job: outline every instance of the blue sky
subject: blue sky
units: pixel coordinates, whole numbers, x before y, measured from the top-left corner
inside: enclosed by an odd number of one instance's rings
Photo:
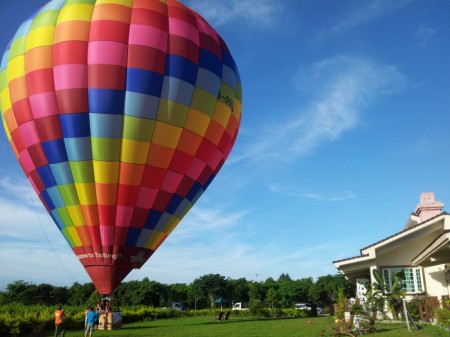
[[[230,48],[240,71],[243,89],[243,118],[237,142],[222,170],[198,202],[141,270],[132,272],[124,281],[146,277],[163,283],[190,282],[203,274],[218,273],[227,277],[261,281],[287,272],[294,279],[337,273],[331,261],[358,255],[359,249],[401,230],[418,203],[420,193],[430,191],[447,206],[450,202],[450,93],[450,43],[450,2],[443,0],[423,1],[351,0],[281,0],[182,0],[201,14],[220,32]],[[2,130],[0,134],[0,289],[14,280],[61,285],[89,282],[89,278],[39,202],[16,161]],[[41,4],[42,0],[1,1],[0,8],[0,46],[4,48],[20,23]]]

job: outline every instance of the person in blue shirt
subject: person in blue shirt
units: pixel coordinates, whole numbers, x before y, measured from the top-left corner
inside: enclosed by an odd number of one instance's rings
[[[85,337],[87,337],[89,332],[89,336],[92,337],[94,331],[94,327],[99,318],[99,314],[91,307],[90,306],[89,311],[86,316],[86,328]]]

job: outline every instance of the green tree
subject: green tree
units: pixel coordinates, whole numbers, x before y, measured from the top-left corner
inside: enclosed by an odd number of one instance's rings
[[[225,297],[228,292],[228,283],[224,276],[217,274],[208,274],[201,277],[193,281],[193,286],[194,290],[197,294],[201,294],[209,299],[211,308],[215,307],[214,306],[214,302],[215,298],[217,298],[221,296]]]
[[[302,302],[310,302],[310,296],[309,298],[310,289],[313,284],[312,278],[304,278],[297,280],[292,280],[288,274],[282,274],[278,280],[278,290],[279,302],[280,306],[286,308],[293,307],[295,303]]]
[[[372,318],[375,320],[377,316],[377,311],[383,311],[385,303],[385,294],[384,296],[385,288],[385,281],[378,272],[376,276],[373,272],[375,278],[377,281],[372,284],[366,285],[367,289],[366,294],[366,305],[367,309],[371,311]]]
[[[279,283],[286,283],[284,282],[288,283],[293,281],[292,280],[288,273],[284,274],[283,272],[279,277],[277,281]]]
[[[6,296],[6,293],[4,292],[0,292],[0,305],[4,305],[8,304]]]
[[[342,287],[340,287],[337,292],[336,297],[336,309],[334,314],[336,319],[341,320],[343,320],[345,315],[345,299],[344,288]]]
[[[310,294],[311,292],[311,288],[312,288],[314,284],[313,280],[310,276],[309,278],[304,278],[294,281],[294,298],[296,302],[311,302]]]
[[[202,289],[198,287],[196,283],[192,283],[188,285],[188,306],[195,309],[195,310],[199,309],[206,308],[209,306],[209,300],[205,294],[203,294]]]
[[[269,288],[266,294],[266,301],[271,309],[275,308],[277,305],[278,299],[278,295],[277,291],[273,288]]]
[[[8,284],[6,288],[5,297],[8,303],[16,303],[29,304],[26,295],[27,297],[27,291],[32,285],[31,283],[23,281],[24,280],[21,280]]]
[[[70,296],[68,288],[64,287],[51,287],[49,293],[49,294],[51,301],[51,305],[63,304],[68,303],[69,296]]]
[[[279,283],[271,277],[269,277],[264,281],[264,285],[267,289],[274,288],[276,291],[279,287]]]
[[[37,285],[23,281],[17,281],[7,285],[7,289],[3,296],[3,301],[6,303],[20,303],[26,305],[32,305],[36,304],[38,305],[53,306],[59,304],[63,304],[67,303],[68,297],[68,290],[64,287],[56,287],[49,284],[41,284]]]
[[[151,281],[147,278],[144,278],[139,287],[138,292],[141,299],[139,303],[140,304],[155,307],[159,307],[167,303],[168,291],[166,286],[160,283],[155,281]]]
[[[252,300],[259,300],[261,303],[265,298],[266,294],[265,287],[262,283],[252,281],[250,282],[249,283],[249,289],[248,294],[249,298],[249,302]]]
[[[351,297],[355,296],[355,286],[351,284],[346,280],[344,276],[340,274],[332,275],[329,274],[325,276],[320,276],[316,281],[310,288],[309,296],[314,303],[324,306],[329,306],[332,314],[333,312],[333,303],[336,303],[339,292],[341,288],[345,297]]]
[[[168,286],[168,301],[167,305],[171,304],[173,302],[178,302],[178,301],[186,304],[188,300],[188,287],[186,284],[182,283],[175,283],[177,284],[172,284]]]
[[[296,286],[295,282],[286,280],[279,282],[279,287],[277,292],[279,297],[279,303],[282,308],[286,308],[293,307],[296,301]]]
[[[375,269],[373,271],[373,275],[376,281],[372,284],[372,288],[375,289],[376,294],[381,294],[384,299],[385,297],[389,309],[392,315],[395,319],[397,318],[402,309],[402,301],[405,296],[405,292],[403,283],[404,277],[404,271],[401,271],[392,275],[392,282],[391,289],[389,289],[384,278],[379,270]]]
[[[114,291],[114,296],[119,299],[121,305],[139,305],[142,299],[138,290],[140,281],[131,281],[127,282],[122,282]]]
[[[399,315],[399,314],[403,309],[403,299],[405,295],[404,285],[400,276],[394,276],[393,281],[391,292],[387,295],[387,300],[389,307],[390,310],[392,314],[395,319],[398,319]]]
[[[264,310],[262,301],[258,299],[250,299],[249,304],[249,309],[251,314],[255,316],[264,316]]]
[[[229,280],[228,283],[229,288],[230,298],[229,300],[233,303],[238,302],[243,302],[248,303],[249,299],[249,294],[248,296],[249,289],[249,285],[248,281],[244,278],[240,278],[236,280]]]
[[[94,303],[90,303],[89,299],[92,295],[94,292],[96,295],[96,291],[94,285],[90,283],[81,284],[77,282],[75,282],[68,290],[68,298],[67,303],[71,305],[80,305],[84,304],[88,306],[88,305],[92,305]]]

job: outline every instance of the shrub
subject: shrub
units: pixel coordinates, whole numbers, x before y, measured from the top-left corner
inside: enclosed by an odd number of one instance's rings
[[[340,287],[338,291],[337,298],[337,302],[335,305],[335,319],[343,320],[345,315],[345,296],[343,287]]]
[[[438,324],[442,325],[443,326],[450,327],[450,300],[445,300],[443,304],[443,308],[440,308],[436,309],[435,316],[437,320]]]
[[[307,317],[311,315],[311,312],[307,310],[300,310],[293,308],[288,308],[286,309],[282,309],[283,313],[285,313],[286,316],[292,317],[303,318]]]
[[[54,307],[39,306],[9,305],[4,305],[0,307],[0,337],[11,337],[27,335],[36,336],[41,336],[43,331],[54,330]],[[187,311],[181,311],[177,309],[137,306],[135,307],[122,307],[121,310],[124,323],[133,323],[137,322],[178,317],[208,316],[213,317],[218,316],[220,309],[207,309]],[[311,312],[304,310],[296,310],[295,308],[283,309],[270,309],[263,307],[261,301],[256,300],[249,303],[250,310],[231,311],[231,316],[286,317],[307,317]],[[64,308],[66,314],[65,323],[66,330],[75,329],[81,329],[84,325],[84,320],[85,306],[69,306]]]
[[[269,315],[269,314],[268,310],[264,308],[262,301],[258,299],[251,299],[249,303],[249,310],[251,315],[258,317],[265,317]]]
[[[417,297],[412,300],[413,301],[406,302],[406,307],[409,314],[414,320],[418,320],[420,319],[419,306],[420,303],[424,301],[419,297]]]

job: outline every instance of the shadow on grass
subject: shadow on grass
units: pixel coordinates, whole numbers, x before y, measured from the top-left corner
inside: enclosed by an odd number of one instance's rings
[[[377,328],[376,332],[374,333],[392,332],[390,331],[400,330],[404,330],[405,328],[405,326],[398,325],[398,326],[386,328],[386,327]],[[418,327],[418,329],[412,329],[412,331],[419,330],[423,329],[421,328],[423,327]]]
[[[256,322],[268,322],[275,321],[288,320],[303,319],[305,318],[293,317],[241,317],[237,318],[231,318],[228,320],[224,320],[220,321],[214,320],[206,322],[196,323],[190,325],[200,325],[221,324],[241,323]]]
[[[127,326],[129,325],[123,326],[119,329],[121,330],[132,330],[149,329],[153,329],[162,327],[165,325],[156,325],[152,323],[156,321],[151,321],[153,322],[149,322],[146,324],[142,324],[142,323],[137,326]]]

